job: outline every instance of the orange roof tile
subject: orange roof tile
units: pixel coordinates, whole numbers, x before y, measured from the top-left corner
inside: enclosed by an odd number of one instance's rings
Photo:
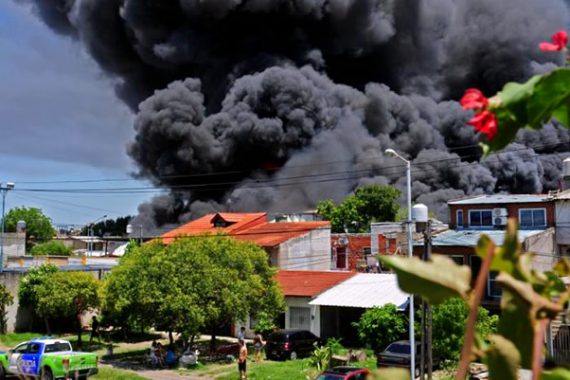
[[[258,224],[266,222],[266,213],[221,213],[217,214],[209,214],[185,224],[166,233],[160,236],[165,244],[171,243],[177,236],[186,235],[198,235],[210,233],[213,234],[220,232],[224,232],[230,234],[234,233],[245,228],[250,228]],[[224,228],[215,228],[212,222],[216,215],[231,223],[233,223]]]
[[[231,234],[235,239],[250,241],[262,247],[271,247],[276,246],[290,239],[304,235],[313,230],[323,228],[330,228],[330,222],[326,221],[318,221],[316,222],[288,222],[266,223],[260,224],[254,227]]]
[[[298,296],[313,297],[338,284],[350,278],[356,274],[352,272],[315,271],[282,271],[277,272],[276,279],[281,287],[285,296]]]

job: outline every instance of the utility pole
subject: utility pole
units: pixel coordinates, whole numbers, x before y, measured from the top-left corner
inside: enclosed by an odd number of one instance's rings
[[[7,182],[4,187],[0,182],[0,191],[2,194],[2,218],[1,225],[0,248],[0,273],[3,272],[4,266],[4,255],[5,233],[5,202],[6,196],[8,191],[14,189],[15,185],[13,182]]]
[[[431,305],[424,300],[422,302],[422,324],[421,347],[421,356],[420,379],[425,380],[426,368],[427,366],[427,372],[428,380],[432,380],[433,361],[432,350],[432,314]],[[422,258],[424,261],[428,261],[431,256],[432,241],[431,224],[431,220],[428,219],[425,231],[423,232],[424,238],[424,252]]]

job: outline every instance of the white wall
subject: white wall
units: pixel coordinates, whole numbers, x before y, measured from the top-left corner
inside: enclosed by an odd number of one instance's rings
[[[401,223],[389,222],[384,222],[380,223],[372,223],[370,227],[371,231],[371,255],[379,255],[379,246],[378,235],[384,235],[391,238],[396,238],[398,233],[404,232],[404,229]]]
[[[331,270],[331,237],[330,228],[322,228],[313,230],[304,235],[296,238],[290,239],[279,246],[279,250],[277,266],[281,269],[288,270]]]
[[[570,245],[570,201],[566,200],[557,200],[555,204],[555,212],[556,234],[556,240],[557,244],[562,245]]]
[[[4,246],[4,252],[5,256],[25,256],[25,249],[26,233],[5,233]]]
[[[527,252],[535,253],[532,263],[533,269],[540,271],[551,271],[558,260],[559,254],[558,256],[555,238],[555,228],[549,228],[543,232],[529,237],[523,242],[524,250]]]
[[[321,333],[320,314],[320,306],[308,305],[312,298],[308,297],[286,297],[285,300],[286,304],[285,327],[287,329],[291,328],[290,323],[290,307],[304,307],[310,309],[310,331],[314,334],[320,337]]]

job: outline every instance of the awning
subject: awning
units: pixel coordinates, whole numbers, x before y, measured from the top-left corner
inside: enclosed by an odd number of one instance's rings
[[[361,273],[331,288],[319,295],[308,304],[313,305],[364,308],[380,307],[390,303],[395,305],[400,309],[406,309],[408,302],[408,294],[401,291],[398,285],[396,275],[392,274],[373,274]]]

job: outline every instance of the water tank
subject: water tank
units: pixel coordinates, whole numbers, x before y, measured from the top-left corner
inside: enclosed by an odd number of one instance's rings
[[[412,220],[415,220],[416,222],[423,223],[427,223],[428,219],[428,208],[426,205],[419,203],[421,204],[417,204],[412,207]]]
[[[26,232],[26,222],[23,220],[19,220],[17,223],[16,228],[16,232],[21,233]]]
[[[565,177],[570,177],[570,157],[563,160],[562,176]]]

